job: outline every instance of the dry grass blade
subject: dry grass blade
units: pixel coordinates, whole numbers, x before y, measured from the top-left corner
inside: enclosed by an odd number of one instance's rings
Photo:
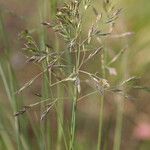
[[[85,63],[89,60],[94,56],[100,52],[103,48],[103,46],[102,46],[98,48],[94,51],[94,52],[90,54],[86,60],[83,62]]]
[[[49,112],[54,105],[55,105],[58,100],[57,98],[56,100],[47,105],[48,107],[42,114],[40,120],[43,120]]]
[[[44,73],[42,72],[40,73],[36,76],[26,83],[25,82],[24,86],[22,86],[19,90],[14,93],[17,94],[18,94],[28,87],[37,79]]]
[[[35,55],[31,57],[25,62],[34,62],[34,63],[38,62],[38,63],[44,60],[47,56],[41,56]]]
[[[85,100],[83,99],[91,95],[98,93],[97,89],[96,91],[91,92],[85,95],[84,95],[77,100],[77,102],[79,102],[83,100]]]
[[[108,66],[117,61],[117,58],[118,60],[120,56],[124,53],[127,48],[126,46],[125,48],[124,48],[121,50],[119,52],[107,65]]]
[[[23,106],[23,108],[14,114],[14,116],[18,116],[23,114],[28,110],[38,105],[42,105],[41,104],[46,102],[52,100],[51,98],[48,98],[44,100],[39,102],[34,103],[29,105]],[[61,98],[53,98],[53,101],[48,104],[47,106],[53,105],[55,103],[59,100],[69,99],[69,97],[65,97]]]
[[[51,69],[54,65],[57,60],[56,58],[55,60],[54,60],[48,65],[47,69],[46,69],[42,72],[37,75],[29,81],[28,82],[23,85],[25,86],[22,86],[19,90],[14,93],[17,94],[18,94],[28,87],[36,80],[49,69]]]
[[[120,96],[124,98],[125,99],[130,100],[134,100],[136,99],[132,96],[131,96],[123,91],[123,90],[118,87],[114,87],[112,88],[106,89],[106,91],[107,91]]]
[[[19,117],[17,116],[24,114],[29,108],[30,110],[30,106],[24,106],[23,109],[20,110],[14,114],[15,117]]]
[[[124,32],[126,33],[116,34],[109,36],[111,38],[126,38],[124,37],[130,36],[134,34],[133,32]]]
[[[121,83],[121,86],[135,80],[139,79],[140,78],[134,76],[132,77],[131,77],[125,80]]]
[[[120,13],[121,13],[122,9],[117,9],[112,15],[112,16],[107,18],[109,19],[105,22],[108,23],[114,23],[117,18],[118,18]]]
[[[147,92],[150,92],[150,87],[138,86],[133,86],[132,88],[136,89],[143,90]]]

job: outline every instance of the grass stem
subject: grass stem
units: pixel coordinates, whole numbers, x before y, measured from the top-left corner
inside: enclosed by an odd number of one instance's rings
[[[98,133],[98,137],[97,150],[101,150],[103,148],[101,147],[102,141],[102,131],[103,121],[104,113],[103,115],[104,109],[104,95],[102,95],[100,99],[100,103],[99,118],[99,122]],[[106,58],[105,54],[106,56],[106,50],[104,49],[102,54],[101,57],[101,66],[102,74],[102,78],[105,78],[105,73],[106,75],[105,70],[105,56]]]

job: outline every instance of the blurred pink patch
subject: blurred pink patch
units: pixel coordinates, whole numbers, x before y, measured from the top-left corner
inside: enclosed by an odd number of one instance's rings
[[[144,122],[142,122],[138,124],[135,128],[133,134],[136,139],[141,140],[150,140],[150,123]]]

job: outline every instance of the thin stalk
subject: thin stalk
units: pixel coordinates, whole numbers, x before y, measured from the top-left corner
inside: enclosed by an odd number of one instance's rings
[[[67,140],[66,140],[66,137],[64,132],[64,129],[63,129],[63,120],[62,120],[62,116],[60,116],[61,115],[60,110],[58,109],[58,106],[56,107],[56,112],[57,112],[57,120],[58,120],[58,125],[60,126],[58,127],[61,133],[60,134],[63,134],[61,135],[61,140],[63,136],[64,144],[65,145],[65,149],[68,150]],[[61,150],[61,141],[57,141],[57,145],[56,145],[57,147],[56,148]],[[58,135],[57,140],[60,140],[60,135]],[[58,142],[60,142],[59,144]],[[62,101],[63,101],[63,98]],[[62,108],[62,107],[61,107]],[[59,133],[58,133],[59,134]]]
[[[56,109],[57,113],[57,143],[56,147],[58,147],[55,149],[60,150],[61,150],[62,140],[62,136],[64,139],[63,135],[64,131],[63,130],[63,101],[59,101],[57,104],[57,111]],[[64,140],[65,144],[65,148],[67,146],[66,143],[65,138]],[[59,90],[61,88],[58,87],[57,89]],[[58,95],[60,95],[59,93]]]
[[[114,143],[113,150],[119,150],[120,149],[121,141],[121,135],[122,129],[123,117],[124,103],[122,98],[120,97],[118,97],[117,100],[117,104],[115,105],[117,105],[116,120],[116,125],[115,132]]]
[[[113,150],[120,150],[121,143],[122,127],[123,123],[123,119],[124,103],[124,99],[122,97],[118,96],[116,98],[116,105],[117,109],[116,116],[116,125],[115,132],[114,141]],[[124,75],[123,79],[125,79],[126,69],[128,69],[124,66],[126,62],[127,56],[128,55],[124,56],[123,65],[123,67],[121,67],[125,70],[123,70],[124,74],[123,77]],[[123,91],[125,92],[124,88]]]
[[[67,148],[68,150],[66,140],[65,138],[63,126],[64,122],[64,104],[63,99],[61,102],[60,100],[57,104],[57,109],[56,107],[57,111],[56,109],[57,113],[57,143],[56,148],[57,150],[61,150],[62,144],[62,137],[64,140],[66,150]],[[63,89],[62,89],[60,84],[58,84],[57,87],[57,97],[62,97],[64,95],[65,97],[64,93]],[[61,52],[59,50],[59,41],[57,36],[55,33],[55,49],[59,52],[57,53]],[[61,65],[61,63],[59,60],[59,65]]]
[[[100,99],[100,103],[99,118],[99,124],[98,133],[98,137],[97,150],[101,150],[103,148],[101,147],[102,141],[102,131],[103,121],[104,113],[103,115],[104,109],[104,95],[102,95]],[[102,54],[101,57],[101,66],[102,74],[102,78],[105,78],[105,73],[106,75],[105,70],[105,59],[106,55],[105,57],[106,50],[104,49]]]
[[[73,97],[72,110],[71,126],[71,134],[70,145],[69,150],[74,150],[75,138],[76,123],[76,112],[77,106],[78,94],[78,90],[76,85],[74,85],[74,93]],[[76,54],[76,62],[74,70],[75,68],[75,73],[77,76],[78,72],[79,68],[78,68],[80,65],[80,46],[76,46],[78,50],[78,52]],[[76,34],[77,36],[77,32],[76,30]]]
[[[57,109],[56,107],[57,115],[57,143],[56,148],[57,150],[61,150],[62,146],[62,139],[64,139],[65,147],[67,150],[68,148],[67,143],[65,138],[63,124],[64,126],[64,104],[63,99],[61,102],[60,100],[57,104]],[[60,84],[57,84],[57,97],[62,97],[64,95],[65,97],[64,93],[63,89],[62,89]],[[55,49],[58,50],[58,54],[59,52],[59,41],[57,36],[55,33]],[[62,62],[58,61],[60,65],[62,64],[60,63]]]
[[[50,124],[49,119],[45,121],[46,122],[41,121],[40,126],[40,132],[41,130],[40,136],[41,140],[40,141],[40,149],[46,150],[44,149],[50,149],[51,147],[51,137]],[[49,88],[49,84],[51,80],[50,74],[48,69],[44,72],[43,76],[43,80],[42,95],[42,99],[41,99],[43,102],[43,99],[50,97],[49,90],[50,90]],[[48,0],[44,0],[44,1],[39,0],[39,14],[40,18],[38,23],[40,26],[42,21],[43,22],[46,18],[48,13],[47,9],[48,5]],[[47,49],[45,45],[45,40],[47,37],[45,32],[43,28],[40,27],[39,32],[40,49],[44,51],[47,51]],[[43,65],[43,69],[46,68],[48,68],[49,60],[48,58],[43,62],[42,67]],[[41,111],[42,109],[42,104],[41,106]]]
[[[63,134],[64,133],[63,128],[63,121],[64,105],[63,101],[59,101],[57,104],[57,109],[56,107],[57,115],[57,137],[56,148],[57,150],[61,150],[62,141],[62,137],[64,137]],[[50,0],[51,10],[51,14],[52,18],[54,18],[56,14],[57,0]],[[63,92],[60,85],[58,83],[57,88],[57,97],[62,97],[60,96],[64,93]],[[55,48],[59,53],[59,41],[57,36],[55,33]],[[65,145],[66,147],[66,143],[65,141]]]
[[[74,150],[75,135],[76,121],[76,114],[77,100],[77,89],[75,86],[74,90],[74,94],[72,107],[72,111],[71,126],[71,134],[70,145],[69,150]]]
[[[116,108],[117,106],[116,119],[116,123],[115,134],[114,141],[113,150],[120,150],[121,143],[122,129],[123,123],[123,119],[124,103],[124,98],[120,97],[117,97]],[[128,78],[128,64],[127,66],[128,62],[128,52],[127,50],[124,54],[124,56],[122,60],[121,67],[123,69],[121,69],[123,73],[122,75],[122,79],[123,81],[127,79],[125,78]],[[123,40],[123,44],[127,47],[128,47],[128,39],[126,38]],[[124,22],[122,25],[122,29],[123,31],[127,29],[125,29]],[[126,92],[125,89],[125,85],[123,88],[123,92],[125,93]]]

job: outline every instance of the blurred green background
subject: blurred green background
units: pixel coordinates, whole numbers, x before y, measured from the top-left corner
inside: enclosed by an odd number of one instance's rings
[[[10,83],[11,91],[18,89],[18,85],[22,86],[26,82],[39,73],[41,71],[35,65],[31,64],[29,65],[25,63],[26,59],[21,50],[23,46],[23,41],[19,39],[19,33],[24,30],[28,29],[36,33],[34,38],[36,39],[38,35],[38,30],[42,28],[41,21],[50,21],[52,0],[49,0],[48,5],[44,4],[46,0],[41,1],[35,0],[0,0],[0,57],[1,67],[3,66],[3,72],[1,68],[0,88],[0,142],[0,149],[16,149],[14,139],[13,130],[15,127],[14,122],[13,109],[18,111],[18,108],[12,108],[13,102],[11,99],[15,95],[9,95],[4,82],[4,75],[7,83],[11,76],[16,76],[13,80],[14,83]],[[129,46],[128,51],[127,70],[129,75],[140,77],[137,84],[146,87],[150,87],[150,18],[149,20],[150,12],[150,4],[149,0],[115,0],[116,7],[123,9],[121,14],[117,22],[117,33],[132,32],[135,34],[124,39],[120,42],[116,40],[113,48],[126,44]],[[150,95],[147,91],[135,89],[130,89],[129,94],[134,97],[135,100],[129,100],[125,101],[124,124],[123,123],[122,137],[121,150],[150,150]],[[77,124],[78,128],[77,132],[79,141],[78,149],[90,150],[95,149],[95,142],[97,133],[98,111],[96,99],[95,102],[89,100],[79,104],[78,120]],[[106,137],[109,136],[108,146],[106,149],[112,150],[111,146],[113,139],[113,130],[115,126],[115,108],[111,96],[107,96],[108,101],[106,101],[105,118],[106,129],[104,130]],[[21,105],[20,99],[23,99],[23,103],[28,104],[36,102],[38,98],[34,95],[41,90],[41,83],[38,79],[31,87],[26,89],[22,94],[17,97],[17,102]],[[32,144],[36,143],[32,132],[29,128],[25,136],[30,136],[29,140]],[[40,7],[50,13],[46,17],[41,20],[40,13]],[[54,39],[49,28],[47,32],[50,32],[48,44],[54,45]],[[38,125],[38,120],[35,116],[33,111],[31,113],[33,115],[31,124],[36,126],[36,122]],[[114,83],[118,81],[119,77],[111,77],[111,82]],[[91,69],[96,66],[96,62],[89,65]],[[144,138],[139,132],[148,133]],[[120,72],[122,70],[118,63],[116,66]],[[55,132],[55,123],[52,123],[53,132]],[[97,8],[101,3],[97,0],[96,2]],[[25,127],[28,119],[22,123]],[[90,23],[90,15],[86,21]],[[55,113],[51,119],[55,121]],[[66,116],[69,115],[67,108],[66,110]],[[89,98],[95,99],[98,97],[94,96]],[[87,91],[85,86],[83,93]],[[70,107],[66,103],[66,108]],[[30,116],[30,113],[24,117]],[[62,4],[61,0],[58,4]],[[109,132],[105,131],[109,128]],[[37,146],[33,146],[33,150]],[[34,111],[37,112],[38,108]]]

